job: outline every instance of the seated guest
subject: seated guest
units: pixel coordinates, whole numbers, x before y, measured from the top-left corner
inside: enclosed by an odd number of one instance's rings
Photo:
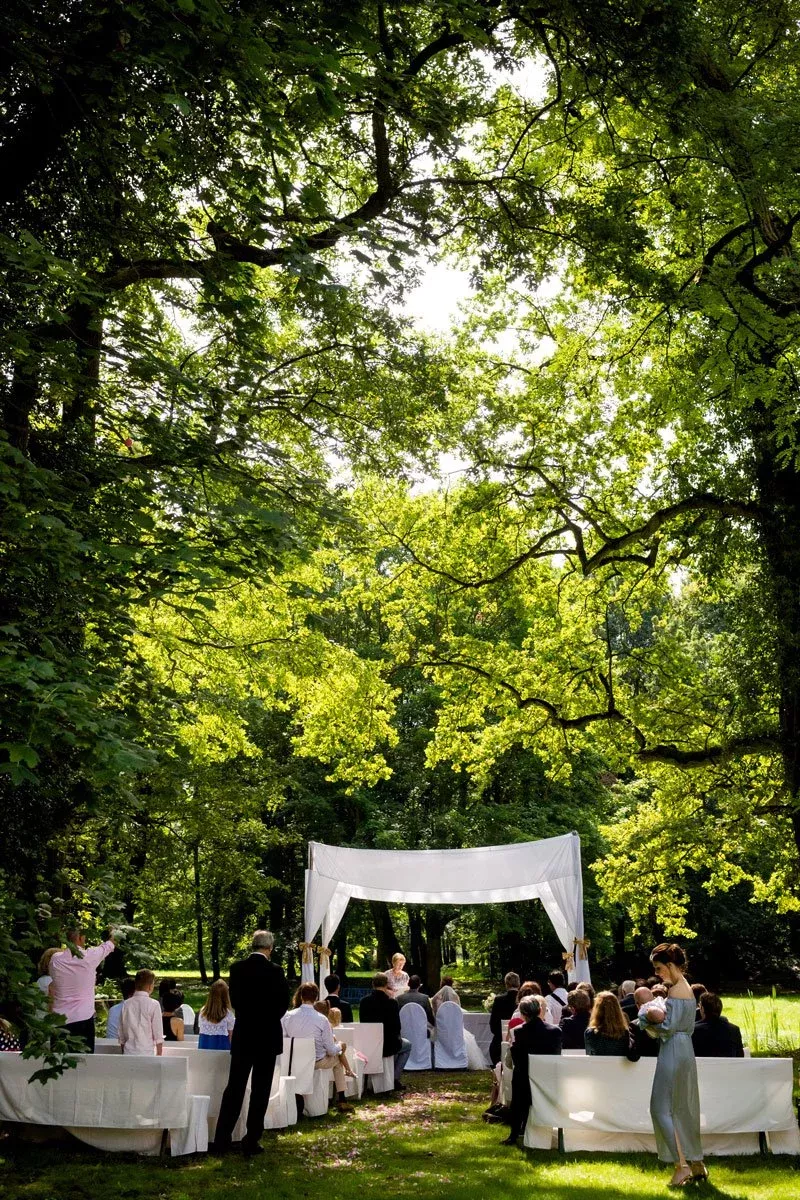
[[[178,1042],[184,1040],[184,1024],[181,1009],[183,1002],[183,994],[177,990],[171,990],[161,995],[162,1023],[164,1040],[168,1042]]]
[[[703,985],[698,983],[690,984],[697,1006],[697,1015],[696,1020],[700,1019],[699,1007],[701,997],[709,990]]]
[[[434,1015],[430,999],[421,992],[421,978],[415,974],[409,978],[409,990],[398,997],[397,1002],[401,1010],[405,1005],[415,1003],[420,1005],[425,1011],[428,1027],[429,1036],[434,1027]]]
[[[586,991],[590,998],[591,1005],[594,1004],[596,993],[592,984],[587,981],[581,981],[575,985],[575,990],[581,990]]]
[[[640,1055],[626,1018],[623,1013],[617,997],[609,990],[597,994],[587,1029],[584,1035],[586,1055],[625,1056],[631,1061],[637,1061]]]
[[[646,1007],[654,1001],[653,993],[647,986],[638,986],[634,994],[634,999],[637,1006],[637,1016],[631,1023],[631,1028],[641,1057],[658,1057],[661,1041],[657,1034],[653,1037],[651,1031],[644,1027],[638,1014],[648,1011]]]
[[[524,1024],[517,1031],[510,1053],[514,1068],[512,1080],[511,1127],[509,1137],[501,1144],[514,1145],[525,1125],[531,1100],[528,1057],[532,1054],[560,1055],[562,1047],[562,1034],[559,1028],[547,1025],[541,1018],[545,1008],[545,999],[529,996],[520,1001],[520,1009]]]
[[[4,1019],[0,1016],[0,1052],[19,1052],[22,1048],[20,1042],[16,1036],[11,1025]]]
[[[621,1009],[630,1022],[636,1014],[636,1005],[633,997],[636,987],[635,980],[627,979],[621,984],[619,997]]]
[[[502,1021],[510,1021],[517,1007],[517,996],[520,986],[520,976],[514,972],[510,972],[505,975],[504,980],[506,991],[494,998],[490,1013],[489,1023],[492,1036],[489,1049],[489,1057],[493,1068],[499,1062],[502,1039]]]
[[[324,981],[324,984],[328,997],[331,1008],[340,1009],[342,1022],[347,1023],[352,1023],[353,1019],[353,1014],[351,1006],[349,1003],[341,999],[339,994],[341,983],[339,976],[334,974],[329,974]]]
[[[112,1039],[117,1040],[119,1031],[119,1021],[124,1001],[128,1000],[133,996],[135,989],[135,980],[130,976],[119,981],[119,987],[122,997],[122,1001],[112,1006],[108,1013],[106,1033],[106,1037]]]
[[[509,1021],[508,1028],[508,1041],[513,1043],[514,1031],[525,1022],[520,1010],[521,1000],[532,996],[541,997],[541,989],[537,981],[526,981],[519,987],[517,998],[517,1006]],[[544,1019],[550,1024],[546,1006],[544,1012]]]
[[[138,1056],[161,1056],[164,1038],[160,1003],[151,997],[155,982],[155,975],[151,970],[143,969],[135,975],[133,996],[123,1002],[119,1023],[118,1037],[123,1054]]]
[[[158,992],[158,998],[160,1003],[166,994],[178,990],[177,979],[169,977],[164,977],[159,981]]]
[[[565,981],[563,972],[556,970],[549,973],[547,980],[548,993],[545,1000],[547,1008],[547,1019],[551,1025],[559,1026],[567,1004],[567,993],[564,986]]]
[[[406,959],[402,953],[397,952],[392,957],[392,965],[390,970],[386,974],[388,981],[389,995],[395,999],[401,994],[408,990],[409,982],[409,976],[404,970]]]
[[[52,978],[49,971],[50,963],[53,955],[62,951],[64,947],[54,946],[45,950],[41,956],[38,965],[38,972],[37,985],[44,994],[48,996]]]
[[[383,1025],[383,1058],[394,1056],[394,1090],[404,1090],[401,1075],[412,1048],[412,1042],[402,1036],[401,1030],[399,1005],[390,992],[387,976],[383,971],[375,974],[372,981],[372,992],[361,1001],[360,1010],[360,1022],[365,1023],[375,1023]]]
[[[434,1016],[443,1002],[455,1002],[460,1006],[460,997],[454,988],[454,978],[449,976],[445,976],[441,978],[440,988],[431,999],[431,1006]]]
[[[745,1057],[740,1029],[722,1016],[722,1000],[716,993],[706,992],[700,998],[700,1018],[695,1025],[692,1040],[695,1055],[699,1057]]]
[[[116,943],[111,937],[98,946],[87,948],[83,929],[76,927],[67,931],[67,949],[54,953],[49,964],[49,970],[52,980],[49,990],[52,1013],[63,1015],[66,1019],[65,1029],[67,1033],[82,1037],[89,1053],[94,1053],[95,1035],[95,994],[96,974],[101,962],[113,952]]]
[[[281,1021],[284,1037],[313,1038],[315,1045],[315,1069],[329,1069],[333,1071],[338,1111],[348,1113],[353,1111],[345,1097],[345,1074],[353,1074],[342,1062],[345,1047],[334,1039],[330,1022],[314,1007],[320,992],[315,984],[306,981],[299,988],[300,1006],[291,1010],[282,1017]]]
[[[331,1026],[332,1030],[337,1028],[342,1024],[340,1009],[332,1008],[328,999],[322,1000],[318,999],[314,1004],[315,1010],[325,1016]],[[340,1060],[346,1077],[355,1077],[355,1073],[352,1070],[346,1054],[346,1044],[342,1042],[342,1052],[340,1056]]]
[[[228,985],[224,980],[218,979],[210,987],[208,998],[199,1013],[198,1022],[199,1037],[197,1049],[230,1051],[235,1018],[230,1006],[230,997]]]
[[[562,1050],[571,1049],[581,1050],[585,1049],[584,1034],[588,1026],[592,1005],[588,995],[584,990],[576,989],[568,993],[568,1015],[563,1018],[561,1023],[562,1039]]]

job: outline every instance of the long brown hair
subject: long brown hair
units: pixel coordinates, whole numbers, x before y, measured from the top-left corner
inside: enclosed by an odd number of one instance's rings
[[[206,1002],[201,1010],[201,1015],[211,1023],[218,1024],[224,1020],[230,1009],[230,999],[228,986],[224,980],[219,979],[212,984]]]
[[[610,1038],[622,1038],[628,1031],[628,1023],[617,998],[611,991],[602,991],[597,994],[592,1011],[589,1024],[591,1028]]]

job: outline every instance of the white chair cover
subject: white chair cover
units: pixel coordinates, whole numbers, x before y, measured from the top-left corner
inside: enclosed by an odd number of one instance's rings
[[[295,1094],[306,1096],[314,1090],[315,1054],[315,1047],[314,1040],[310,1038],[293,1038],[283,1037],[283,1052],[281,1060],[281,1075],[295,1077]]]
[[[403,1005],[400,1010],[400,1018],[402,1035],[412,1042],[412,1049],[404,1069],[408,1071],[429,1070],[432,1066],[432,1056],[431,1043],[428,1037],[428,1026],[425,1011],[420,1004],[414,1002]]]
[[[434,1064],[437,1069],[446,1069],[450,1070],[467,1069],[468,1063],[467,1053],[464,1039],[463,1018],[461,1006],[452,1001],[447,1001],[440,1006],[436,1015],[436,1039],[434,1049]]]
[[[382,1069],[381,1073],[374,1073],[369,1076],[369,1080],[373,1093],[378,1094],[389,1092],[394,1089],[394,1056],[382,1057]]]
[[[304,1095],[304,1112],[306,1116],[311,1117],[323,1116],[328,1112],[333,1075],[332,1069],[318,1069],[314,1068],[313,1086],[311,1092]]]
[[[334,1035],[337,1039],[346,1043],[349,1049],[354,1048],[366,1057],[365,1074],[383,1073],[383,1026],[378,1023],[366,1022],[342,1023],[336,1030]],[[351,1065],[356,1069],[351,1059]]]

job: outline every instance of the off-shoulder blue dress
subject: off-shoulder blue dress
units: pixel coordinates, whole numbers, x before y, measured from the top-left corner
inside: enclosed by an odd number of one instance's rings
[[[700,1110],[696,1062],[691,1037],[695,1025],[696,1003],[694,999],[680,999],[669,998],[666,1002],[666,1016],[662,1023],[653,1025],[661,1041],[652,1088],[650,1106],[659,1160],[674,1163],[680,1160],[678,1141],[686,1162],[700,1162],[703,1157],[700,1135]]]

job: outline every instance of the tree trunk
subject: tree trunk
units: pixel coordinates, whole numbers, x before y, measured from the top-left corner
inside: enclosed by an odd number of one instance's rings
[[[415,905],[407,905],[409,924],[409,937],[410,941],[409,952],[414,971],[424,980],[427,978],[427,948],[424,935],[421,909]]]
[[[332,968],[343,983],[345,983],[347,967],[347,929],[346,924],[343,920],[334,936],[332,948],[333,955]]]
[[[220,978],[220,952],[219,929],[218,921],[215,916],[211,926],[211,958],[212,982]]]
[[[442,938],[443,932],[448,922],[452,917],[451,913],[427,907],[425,915],[425,928],[427,951],[425,980],[428,991],[438,991],[440,984],[442,970]]]
[[[194,888],[194,897],[198,966],[202,982],[205,986],[209,983],[204,954],[204,937],[201,890],[199,851],[199,847],[196,843],[193,848]]]
[[[390,967],[392,955],[402,949],[396,936],[391,917],[386,903],[378,901],[369,901],[372,916],[375,927],[377,943],[377,958],[378,970],[384,971]]]
[[[776,660],[779,695],[779,734],[785,784],[792,806],[790,816],[795,844],[800,854],[800,699],[800,477],[791,459],[783,463],[778,459],[779,433],[773,428],[770,414],[762,408],[756,434],[757,476],[760,503],[765,513],[760,526],[761,542],[767,563],[776,633]]]

